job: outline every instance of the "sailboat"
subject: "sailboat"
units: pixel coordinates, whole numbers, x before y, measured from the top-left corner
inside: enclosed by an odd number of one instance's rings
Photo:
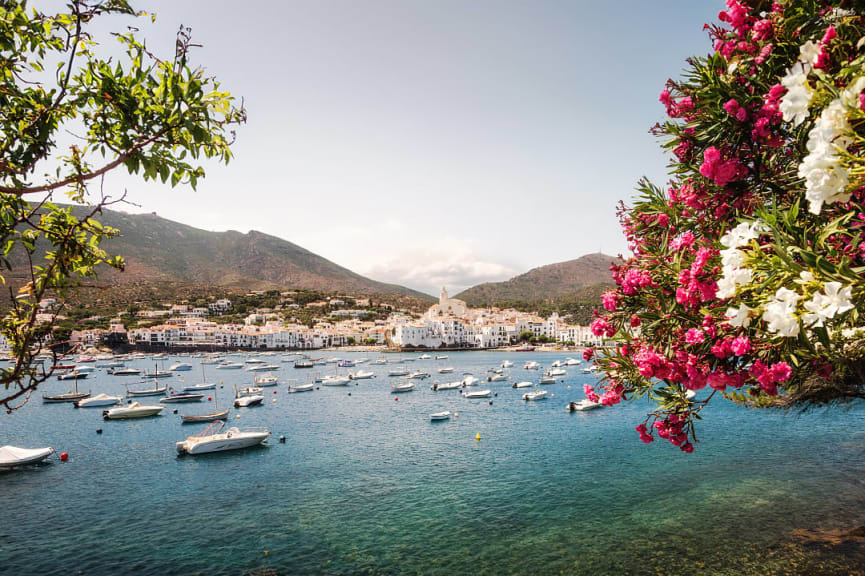
[[[78,380],[76,377],[75,382],[75,389],[74,394],[70,389],[66,394],[62,394],[54,396],[48,396],[43,394],[43,403],[77,402],[90,396],[91,392],[79,393],[77,384]]]
[[[201,384],[197,384],[184,387],[183,390],[185,392],[199,392],[199,391],[215,389],[215,383],[208,384],[206,381],[206,377],[204,365],[202,363],[202,377],[203,379]]]
[[[159,385],[158,378],[153,381],[154,387],[145,389],[135,390],[131,390],[127,389],[126,395],[131,397],[152,396],[161,396],[166,394],[167,390],[167,384],[164,384],[161,388]]]
[[[215,392],[213,396],[214,404],[214,410],[211,414],[189,415],[185,415],[181,414],[181,419],[183,423],[189,423],[212,422],[219,420],[227,420],[230,409],[227,409],[223,411],[219,411],[218,406],[218,396]]]

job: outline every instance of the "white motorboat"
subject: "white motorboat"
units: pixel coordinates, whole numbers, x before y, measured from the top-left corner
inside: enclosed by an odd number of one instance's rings
[[[554,384],[557,382],[556,378],[552,376],[545,375],[539,378],[539,384]]]
[[[278,377],[274,376],[261,376],[263,377],[255,378],[254,381],[255,385],[263,387],[270,387],[278,385]]]
[[[482,398],[487,398],[491,396],[491,390],[487,389],[485,390],[470,391],[465,393],[465,398],[473,399]]]
[[[310,383],[306,384],[302,384],[297,386],[289,386],[288,391],[290,393],[294,393],[305,392],[314,390],[314,384]]]
[[[327,364],[336,364],[340,362],[340,358],[334,357],[332,357],[325,360],[326,365]]]
[[[200,401],[204,398],[203,394],[191,392],[180,392],[178,393],[173,393],[165,397],[160,399],[160,403],[177,403],[196,402]]]
[[[248,368],[247,367],[247,371],[253,372],[266,371],[271,371],[278,370],[280,366],[274,365],[263,364],[259,365],[257,364]]]
[[[452,367],[444,367],[438,369],[438,373],[442,374],[453,373],[455,369]]]
[[[384,358],[379,358],[369,363],[372,365],[385,365],[389,362]]]
[[[502,362],[501,367],[504,368],[510,368],[514,366],[514,364],[512,361],[506,360]]]
[[[246,364],[262,364],[266,363],[265,361],[257,358],[250,358],[245,361]]]
[[[224,433],[221,432],[225,422],[216,422],[200,433],[189,437],[184,441],[176,442],[176,449],[179,455],[187,454],[192,455],[247,448],[265,443],[270,435],[270,431],[263,428],[252,428],[240,429],[234,426]]]
[[[529,388],[533,387],[533,383],[528,381],[524,381],[520,382],[517,382],[512,385],[513,388]]]
[[[593,364],[583,369],[582,368],[582,372],[587,374],[592,373],[597,371],[597,367]]]
[[[75,370],[67,372],[58,375],[58,380],[64,381],[65,380],[78,380],[87,378],[89,374],[88,372],[82,372]]]
[[[159,415],[165,407],[154,405],[141,405],[138,401],[126,406],[122,406],[103,411],[103,416],[105,420],[120,419],[128,419],[148,417]]]
[[[406,383],[396,384],[392,385],[391,389],[392,393],[397,393],[408,392],[414,390],[415,384],[412,382],[404,382]]]
[[[563,369],[559,368],[554,368],[545,372],[545,376],[556,377],[560,377],[567,376],[567,371]]]
[[[577,359],[571,358],[567,358],[564,363],[565,366],[573,366],[581,364],[581,361]]]
[[[340,361],[336,364],[340,367],[348,368],[353,367],[355,366],[355,362],[349,359],[344,359]]]
[[[389,370],[388,375],[390,377],[401,377],[408,376],[409,372],[408,370],[404,369],[391,369],[393,370]]]
[[[509,378],[504,374],[495,373],[488,377],[488,381],[491,382],[498,382],[507,380]]]
[[[238,395],[247,395],[260,394],[263,392],[263,388],[256,386],[249,387],[243,388],[238,391]]]
[[[529,370],[536,370],[540,368],[540,364],[538,362],[534,361],[527,361],[524,367]]]
[[[215,389],[216,385],[215,383],[204,383],[186,386],[182,390],[185,392],[191,392],[195,393],[196,392]]]
[[[234,407],[249,407],[262,404],[264,400],[264,396],[259,394],[252,394],[250,395],[245,395],[236,397],[234,401]]]
[[[355,373],[349,374],[349,378],[355,380],[368,379],[375,378],[375,373],[368,371],[360,370]]]
[[[593,402],[588,399],[584,399],[577,402],[570,402],[568,405],[567,410],[571,412],[576,411],[586,411],[601,408],[603,405],[600,403]]]
[[[229,370],[234,370],[241,369],[245,366],[243,364],[235,362],[223,362],[218,365],[216,369]]]
[[[430,389],[434,391],[443,390],[447,390],[458,389],[464,387],[463,382],[461,381],[453,381],[455,382],[440,383],[436,383],[432,385]]]
[[[530,392],[525,393],[523,396],[523,400],[528,401],[534,401],[546,399],[547,391],[542,389],[538,389]]]
[[[481,381],[479,379],[471,375],[467,375],[462,381],[462,385],[467,387],[472,386],[476,384]]]
[[[436,358],[434,359],[439,360],[448,359],[448,356],[446,355],[438,355],[434,357]]]
[[[439,421],[448,420],[450,417],[450,411],[439,412],[430,414],[430,421]]]
[[[551,365],[552,368],[558,368],[564,365],[564,362],[560,360],[555,360]]]
[[[92,373],[96,371],[96,368],[93,366],[84,366],[76,365],[72,370],[82,374],[87,373]]]
[[[409,375],[408,376],[409,379],[425,379],[430,377],[430,374],[423,371],[418,370],[418,371],[413,372]]]
[[[120,396],[111,396],[103,393],[95,396],[83,399],[76,402],[74,404],[76,408],[111,406],[120,403],[122,399]]]
[[[141,370],[132,368],[119,368],[121,369],[108,370],[107,373],[111,375],[118,376],[140,375]]]
[[[351,381],[349,377],[338,375],[328,375],[322,379],[321,384],[325,386],[347,386]]]
[[[14,467],[19,466],[38,463],[46,459],[55,452],[54,448],[50,447],[30,449],[7,445],[0,447],[0,469],[10,469]]]
[[[418,359],[423,360],[430,359],[433,357],[430,355],[425,353],[419,356]]]
[[[188,363],[181,362],[173,365],[169,368],[170,373],[171,372],[185,371],[189,371],[192,369],[192,365]]]

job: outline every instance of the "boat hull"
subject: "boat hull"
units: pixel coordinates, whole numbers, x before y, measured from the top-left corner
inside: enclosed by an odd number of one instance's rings
[[[267,440],[269,433],[248,433],[231,437],[225,435],[218,435],[224,437],[211,440],[195,442],[193,443],[188,441],[178,442],[176,446],[179,454],[197,455],[210,453],[248,448],[262,444]]]

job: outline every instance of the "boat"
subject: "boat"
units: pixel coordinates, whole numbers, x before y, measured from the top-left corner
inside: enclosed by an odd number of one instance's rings
[[[375,374],[372,372],[360,370],[355,373],[350,373],[349,378],[353,380],[370,379],[375,377]]]
[[[469,391],[464,394],[466,398],[472,399],[483,398],[487,398],[491,396],[491,390],[487,389],[485,390]]]
[[[75,402],[74,405],[77,408],[96,407],[116,405],[121,402],[122,398],[119,396],[111,396],[103,393],[95,396],[83,399]]]
[[[314,390],[314,384],[310,383],[306,383],[308,384],[304,384],[296,386],[288,386],[288,393],[294,393],[305,392]]]
[[[220,420],[225,420],[228,418],[229,410],[218,411],[218,399],[217,394],[213,394],[214,410],[212,413],[206,414],[181,415],[181,419],[182,423],[190,423],[213,422]]]
[[[92,373],[96,371],[96,368],[92,366],[79,366],[77,365],[73,367],[73,371],[77,372],[81,374],[87,374]]]
[[[545,372],[545,376],[557,377],[560,376],[567,376],[567,371],[560,368],[555,368]]]
[[[695,398],[697,393],[693,390],[688,390],[687,389],[685,395],[687,400],[691,400]]]
[[[512,385],[513,388],[529,388],[533,387],[534,383],[527,381],[523,381],[521,382],[517,382]]]
[[[540,364],[538,362],[534,361],[527,361],[524,367],[525,369],[530,370],[536,370],[540,368]]]
[[[146,379],[151,379],[168,378],[173,376],[173,372],[159,371],[157,370],[153,372],[145,373],[142,377]]]
[[[438,373],[442,374],[453,373],[455,369],[452,367],[443,367],[438,369]]]
[[[207,390],[213,390],[217,387],[215,383],[208,383],[204,383],[187,386],[183,387],[183,392],[197,392]]]
[[[556,368],[558,368],[564,365],[563,361],[559,360],[555,360],[551,365],[551,367]]]
[[[173,365],[169,368],[170,373],[171,372],[185,371],[189,371],[192,369],[192,365],[188,363],[181,362]]]
[[[241,369],[245,366],[243,364],[235,362],[223,362],[217,365],[217,369],[228,370],[232,370]]]
[[[464,387],[463,381],[453,381],[455,382],[440,383],[436,383],[432,385],[430,389],[434,391],[442,390],[446,390],[457,389]]]
[[[0,469],[9,469],[20,466],[42,462],[55,452],[54,448],[50,447],[30,449],[17,447],[9,445],[0,447]]]
[[[397,384],[392,385],[391,390],[392,393],[397,393],[408,392],[414,390],[415,384],[412,382],[407,382],[403,383]]]
[[[245,361],[246,364],[263,364],[266,362],[265,361],[258,358],[250,358]]]
[[[582,368],[582,372],[587,374],[592,373],[597,371],[597,367],[593,364],[583,369]]]
[[[278,385],[278,377],[274,376],[263,376],[258,378],[254,378],[255,385],[263,387],[270,387]]]
[[[200,433],[189,437],[185,440],[175,444],[178,455],[194,455],[253,447],[265,443],[270,435],[270,431],[264,428],[252,428],[240,429],[232,426],[226,433],[221,432],[225,422],[215,422]]]
[[[96,361],[97,360],[93,357],[89,356],[82,356],[77,359],[78,364],[79,363],[95,363]]]
[[[435,356],[435,359],[438,360],[448,359],[448,355],[439,355]]]
[[[90,374],[86,372],[80,372],[76,370],[72,371],[68,372],[58,375],[58,380],[64,381],[65,380],[74,380],[85,379]]]
[[[526,344],[514,349],[514,351],[519,352],[531,352],[535,350],[535,347]]]
[[[568,412],[579,411],[586,411],[595,409],[603,407],[601,403],[593,402],[587,398],[577,402],[570,402],[567,407]]]
[[[71,389],[67,393],[53,396],[47,396],[43,394],[43,403],[52,403],[75,402],[86,398],[90,396],[90,392],[82,393],[78,393],[77,380],[75,382],[75,388],[74,393]]]
[[[430,374],[420,370],[413,372],[406,377],[409,379],[425,379],[430,377]]]
[[[488,377],[488,382],[495,382],[504,381],[508,378],[505,374],[493,373],[492,375]]]
[[[538,389],[530,392],[525,393],[523,396],[523,400],[528,401],[534,401],[546,399],[547,391],[542,389]]]
[[[263,388],[255,386],[250,386],[252,387],[248,387],[240,389],[239,392],[240,395],[249,395],[260,394],[263,392]]]
[[[369,363],[372,365],[383,365],[387,364],[387,360],[384,358],[379,358]]]
[[[462,381],[462,385],[468,387],[468,386],[472,386],[480,382],[480,380],[472,375],[467,375]]]
[[[439,421],[448,420],[450,417],[450,411],[439,412],[430,414],[430,421]]]
[[[107,373],[111,375],[118,376],[139,375],[141,372],[141,370],[132,368],[118,368],[120,369],[108,370]]]
[[[540,377],[539,382],[539,384],[554,384],[558,381],[554,378],[556,377],[549,376],[545,374],[544,376]]]
[[[299,369],[303,369],[305,368],[310,369],[314,367],[314,362],[310,360],[299,360],[294,362],[294,368]]]
[[[127,390],[126,395],[131,397],[140,396],[161,396],[166,394],[168,389],[166,384],[160,387],[158,381],[154,381],[155,386],[154,388],[137,390]]]
[[[332,357],[325,360],[326,365],[327,364],[336,364],[340,362],[342,360],[341,359],[336,357]]]
[[[338,375],[328,375],[322,379],[321,384],[325,386],[347,386],[351,381],[349,377]]]
[[[340,367],[353,367],[355,366],[355,362],[351,360],[347,359],[342,359],[337,365]]]
[[[391,369],[393,370],[389,370],[388,375],[390,377],[402,377],[407,376],[409,375],[409,371],[405,369]]]
[[[504,368],[510,368],[514,366],[514,364],[512,361],[506,360],[502,362],[501,367]]]
[[[153,405],[148,406],[135,402],[128,405],[117,407],[103,411],[103,416],[105,420],[120,419],[128,419],[148,417],[159,415],[165,407]]]
[[[425,353],[419,356],[418,359],[423,360],[430,359],[433,357],[430,355]]]
[[[271,371],[278,370],[280,366],[265,364],[257,365],[248,367],[246,371],[254,372],[267,371]]]
[[[263,404],[264,396],[259,394],[251,394],[249,395],[240,395],[235,398],[234,403],[234,407],[249,407]]]
[[[204,396],[203,394],[188,392],[180,392],[178,393],[172,393],[165,397],[160,399],[160,403],[176,403],[197,402],[202,400]]]
[[[581,360],[571,358],[567,358],[564,363],[565,366],[573,366],[581,364]]]

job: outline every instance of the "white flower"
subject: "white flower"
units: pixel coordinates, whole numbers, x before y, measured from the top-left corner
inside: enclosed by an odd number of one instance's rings
[[[751,321],[750,314],[753,310],[744,304],[740,304],[739,308],[728,308],[725,315],[730,325],[737,327],[748,327]]]
[[[779,108],[783,115],[783,120],[788,122],[792,121],[794,126],[798,126],[807,118],[809,113],[808,108],[812,94],[807,77],[811,70],[810,64],[804,64],[800,62],[788,69],[785,76],[781,79],[781,83],[787,90],[781,100]]]
[[[735,248],[729,248],[724,250],[720,251],[722,266],[726,267],[737,268],[743,265],[745,261],[745,253]]]
[[[804,283],[813,282],[815,279],[814,275],[809,271],[807,270],[803,270],[800,274],[800,280]]]
[[[716,297],[720,299],[726,299],[735,296],[736,292],[736,285],[733,279],[725,276],[718,280],[717,285]]]
[[[771,300],[766,304],[762,319],[768,323],[767,329],[771,332],[779,334],[786,337],[796,337],[799,333],[799,322],[795,315],[796,309],[796,305],[800,297],[796,292],[785,288],[779,288]]]
[[[756,239],[758,235],[755,230],[760,221],[756,221],[750,224],[746,223],[742,223],[729,231],[720,238],[720,243],[727,248],[737,248],[747,245],[752,239]]]
[[[800,47],[800,55],[799,62],[812,65],[815,64],[821,52],[821,45],[810,40]]]
[[[838,282],[830,282],[825,284],[823,293],[815,293],[810,301],[805,303],[804,308],[810,312],[803,316],[803,321],[808,325],[815,327],[823,327],[825,321],[854,308],[851,300],[852,290],[851,286],[844,287]]]
[[[809,134],[807,145],[809,153],[802,161],[798,169],[799,177],[805,179],[806,198],[809,202],[809,211],[814,214],[819,214],[824,203],[845,202],[849,200],[851,193],[845,193],[849,180],[849,174],[846,168],[841,165],[841,157],[839,153],[844,152],[851,141],[849,137],[850,127],[847,117],[847,110],[842,97],[835,100],[823,110]],[[857,79],[853,86],[860,84]]]

